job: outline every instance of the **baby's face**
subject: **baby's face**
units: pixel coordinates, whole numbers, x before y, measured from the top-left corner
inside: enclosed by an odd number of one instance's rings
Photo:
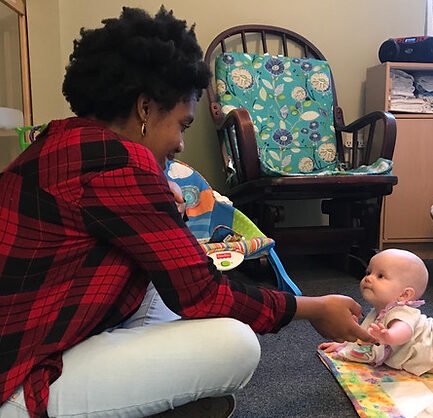
[[[400,300],[406,288],[405,272],[402,265],[393,255],[383,252],[374,256],[370,262],[365,275],[360,284],[360,288],[363,298],[378,310],[385,308],[390,303]]]

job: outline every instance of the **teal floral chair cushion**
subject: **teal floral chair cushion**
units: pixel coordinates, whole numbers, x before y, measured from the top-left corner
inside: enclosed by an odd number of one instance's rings
[[[315,59],[305,59],[231,52],[220,55],[216,60],[216,82],[217,92],[223,113],[228,114],[233,108],[246,108],[250,113],[255,129],[261,170],[264,175],[285,175],[314,174],[335,169],[337,164],[335,133],[333,123],[333,93],[330,69],[327,62]]]

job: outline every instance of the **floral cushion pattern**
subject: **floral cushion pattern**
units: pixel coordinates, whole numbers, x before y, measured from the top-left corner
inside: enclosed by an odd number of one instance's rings
[[[220,55],[216,60],[216,82],[217,92],[223,113],[228,114],[233,108],[247,108],[253,120],[262,172],[267,175],[283,175],[318,174],[322,171],[333,170],[336,166],[336,143],[333,122],[333,97],[330,68],[327,62],[314,59],[303,59],[278,56],[237,53],[232,52]]]

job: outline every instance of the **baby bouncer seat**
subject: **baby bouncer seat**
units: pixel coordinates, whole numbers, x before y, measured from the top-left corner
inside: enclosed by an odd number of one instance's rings
[[[275,250],[275,241],[265,236],[251,220],[239,210],[233,207],[230,201],[212,189],[205,179],[195,170],[187,164],[177,160],[168,162],[165,172],[168,179],[177,183],[181,189],[186,205],[187,225],[197,239],[208,256],[211,257],[217,269],[224,271],[233,269],[239,265],[245,260],[250,260],[255,258],[266,257],[276,277],[277,286],[279,290],[287,291],[299,296],[302,292],[290,278],[284,268]]]

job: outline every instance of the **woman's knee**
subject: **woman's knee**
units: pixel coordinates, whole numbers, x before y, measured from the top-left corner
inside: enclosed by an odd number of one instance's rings
[[[214,335],[221,339],[222,344],[217,346],[219,350],[218,357],[225,356],[227,361],[233,363],[233,367],[245,373],[249,379],[259,363],[261,352],[260,345],[256,335],[249,326],[237,320],[230,318],[220,318],[211,320],[213,325],[208,324],[213,328]]]

